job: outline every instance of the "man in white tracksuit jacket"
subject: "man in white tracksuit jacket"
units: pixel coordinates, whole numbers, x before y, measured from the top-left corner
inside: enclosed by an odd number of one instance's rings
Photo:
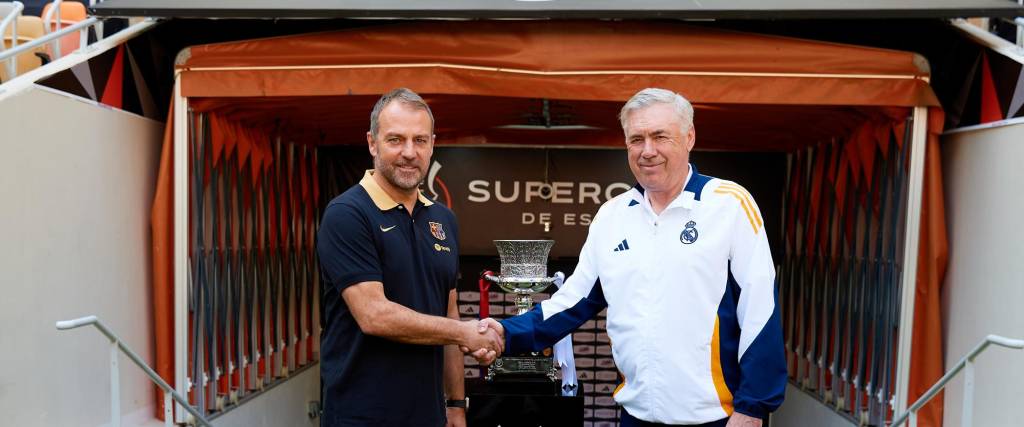
[[[504,334],[507,354],[547,348],[607,307],[607,330],[622,383],[615,390],[614,399],[623,406],[622,427],[657,425],[760,426],[763,419],[783,402],[787,374],[780,321],[775,292],[775,272],[762,217],[750,193],[736,183],[699,174],[687,155],[694,145],[693,108],[684,97],[664,89],[644,89],[626,103],[620,115],[626,139],[629,165],[639,184],[602,205],[591,224],[574,273],[554,295],[526,314],[497,322],[490,318],[481,323]]]

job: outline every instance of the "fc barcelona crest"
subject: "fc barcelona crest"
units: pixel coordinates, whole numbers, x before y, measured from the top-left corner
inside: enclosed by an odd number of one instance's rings
[[[436,239],[441,240],[445,240],[446,236],[441,223],[433,222],[429,222],[430,232]]]

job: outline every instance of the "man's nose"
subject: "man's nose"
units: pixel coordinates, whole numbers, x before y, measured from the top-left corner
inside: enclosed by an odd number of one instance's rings
[[[657,155],[657,151],[655,148],[655,144],[653,138],[645,138],[643,148],[641,155],[646,158],[653,157]]]
[[[403,158],[409,159],[413,159],[416,157],[415,142],[410,139],[405,142],[402,147],[401,154]]]

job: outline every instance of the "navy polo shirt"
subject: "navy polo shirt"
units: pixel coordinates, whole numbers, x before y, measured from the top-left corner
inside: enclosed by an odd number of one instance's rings
[[[345,288],[366,281],[382,281],[386,297],[391,301],[427,315],[446,316],[449,291],[455,288],[458,268],[458,237],[454,214],[447,207],[432,202],[421,194],[411,215],[380,188],[372,178],[373,171],[368,171],[359,183],[331,201],[326,208],[318,235],[317,246],[324,283],[324,313],[326,322],[321,344],[321,375],[324,405],[322,426],[442,426],[445,422],[443,386],[444,347],[440,345],[411,345],[363,334],[341,295]]]

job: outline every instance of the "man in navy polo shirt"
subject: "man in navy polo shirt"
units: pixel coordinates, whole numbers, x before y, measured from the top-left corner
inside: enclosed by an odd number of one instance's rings
[[[325,211],[318,235],[318,252],[325,282],[324,299],[326,325],[321,346],[321,375],[324,404],[322,426],[464,426],[466,405],[461,347],[474,351],[474,356],[492,360],[502,350],[503,342],[493,331],[478,331],[477,321],[459,322],[455,290],[458,268],[458,231],[455,216],[449,209],[424,197],[417,189],[427,172],[434,141],[432,112],[420,96],[403,87],[385,94],[373,109],[367,143],[375,165],[359,183],[331,201]]]

